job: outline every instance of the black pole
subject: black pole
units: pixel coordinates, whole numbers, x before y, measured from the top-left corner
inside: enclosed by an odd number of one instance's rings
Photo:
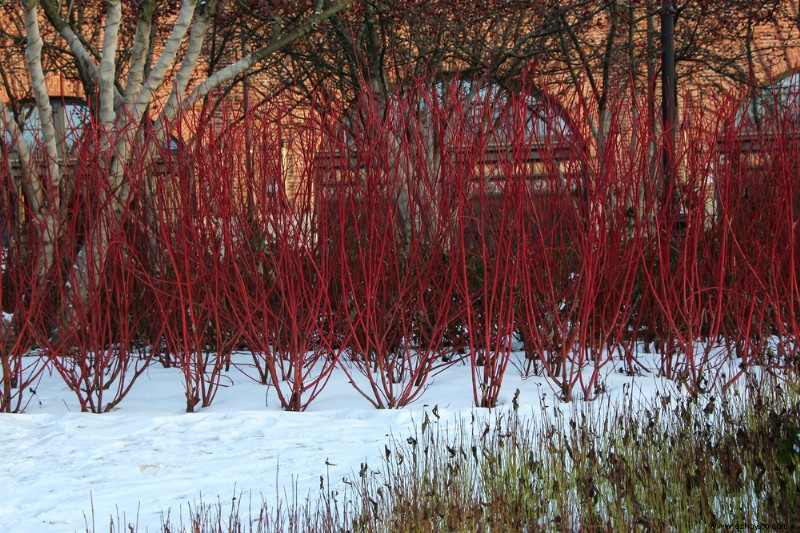
[[[663,4],[659,11],[661,25],[662,65],[662,122],[664,141],[662,155],[662,166],[664,174],[662,206],[668,216],[672,217],[672,196],[673,182],[675,178],[675,136],[677,119],[676,80],[674,30],[676,9],[672,4],[671,0],[664,0]]]

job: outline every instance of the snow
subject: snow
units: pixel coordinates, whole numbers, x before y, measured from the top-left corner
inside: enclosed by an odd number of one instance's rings
[[[158,530],[165,512],[173,519],[199,501],[228,504],[234,496],[242,498],[244,519],[249,500],[256,511],[262,500],[273,503],[278,495],[292,495],[295,485],[301,501],[319,496],[320,476],[330,480],[331,488],[343,487],[343,477],[352,477],[364,461],[377,468],[386,443],[409,434],[427,411],[438,405],[439,423],[453,425],[460,418],[493,416],[496,411],[510,410],[515,389],[519,389],[519,412],[529,416],[542,416],[542,402],[568,413],[577,405],[600,407],[614,402],[647,399],[666,386],[652,373],[630,378],[609,365],[604,368],[606,389],[601,401],[559,404],[551,387],[541,378],[522,379],[513,366],[507,367],[499,407],[493,411],[473,409],[470,366],[458,364],[435,376],[420,399],[403,410],[375,410],[348,384],[346,376],[337,369],[322,394],[302,413],[281,412],[275,394],[235,369],[211,406],[192,414],[185,414],[181,372],[154,365],[142,376],[117,410],[102,415],[81,413],[76,400],[54,372],[45,374],[24,414],[0,415],[0,486],[4,498],[0,511],[0,530],[7,532],[66,532],[108,529],[110,517],[138,524],[140,532]]]

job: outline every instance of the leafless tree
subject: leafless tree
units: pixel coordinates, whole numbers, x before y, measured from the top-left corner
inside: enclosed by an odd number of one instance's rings
[[[136,131],[144,122],[145,115],[159,93],[169,94],[155,119],[158,132],[183,110],[190,108],[215,89],[247,72],[277,52],[311,34],[324,22],[346,9],[352,0],[317,0],[313,2],[268,2],[272,8],[272,32],[255,49],[236,60],[212,70],[201,57],[216,11],[227,3],[214,0],[183,0],[175,13],[164,11],[155,0],[109,0],[103,3],[87,2],[79,10],[74,7],[80,3],[45,0],[22,0],[13,4],[3,3],[3,15],[15,24],[5,28],[17,33],[9,37],[17,46],[24,45],[24,63],[30,89],[40,119],[41,141],[46,157],[33,157],[10,108],[0,100],[0,116],[12,139],[23,169],[23,177],[18,183],[20,196],[25,196],[30,207],[30,214],[38,223],[45,250],[37,265],[42,276],[53,267],[56,260],[56,246],[66,206],[61,194],[65,171],[59,163],[55,130],[45,80],[49,69],[59,67],[50,63],[48,57],[69,57],[86,83],[97,88],[95,108],[100,157],[98,163],[108,170],[108,190],[115,196],[108,202],[118,217],[129,200],[130,188],[125,186],[126,168],[132,158],[146,156],[137,145],[135,135],[119,135],[119,131]],[[92,257],[82,254],[77,267],[85,281],[89,271],[102,273],[104,257],[99,253]],[[109,238],[99,226],[94,237],[100,244]],[[156,46],[152,39],[165,33],[167,38]],[[45,37],[50,51],[45,54]]]

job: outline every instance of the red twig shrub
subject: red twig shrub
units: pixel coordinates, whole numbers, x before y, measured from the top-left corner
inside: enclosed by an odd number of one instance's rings
[[[25,217],[20,196],[16,194],[7,165],[0,165],[0,181],[3,191],[8,191],[0,201],[0,231],[3,241],[0,247],[0,382],[2,386],[0,401],[0,413],[19,412],[31,401],[31,394],[44,367],[44,360],[31,352],[34,336],[32,314],[47,290],[37,279],[35,261],[31,261],[41,252],[41,241],[34,230],[20,224],[20,217]]]
[[[237,293],[235,270],[240,251],[248,246],[235,186],[242,181],[238,159],[241,154],[241,138],[236,136],[237,130],[219,132],[211,124],[196,120],[193,127],[193,144],[189,147],[174,141],[160,143],[160,160],[174,162],[164,166],[150,194],[155,225],[152,229],[155,249],[150,251],[159,259],[157,269],[160,313],[163,317],[165,363],[171,365],[172,357],[183,374],[187,411],[192,412],[197,404],[205,408],[211,404],[230,365],[231,354],[240,344],[245,326],[232,313],[231,301]],[[223,114],[222,124],[236,118]],[[189,165],[181,163],[185,160],[192,161]]]
[[[699,392],[721,381],[729,384],[751,365],[795,366],[800,292],[798,285],[798,129],[796,106],[753,125],[742,119],[742,103],[731,96],[711,112],[686,95],[671,179],[660,164],[665,141],[642,96],[619,92],[599,106],[580,99],[550,98],[525,85],[514,95],[490,83],[452,79],[379,96],[366,91],[352,105],[318,101],[299,117],[272,103],[243,114],[227,101],[214,114],[206,107],[159,132],[146,123],[135,131],[104,132],[90,126],[61,190],[46,190],[56,208],[43,217],[31,212],[7,164],[0,171],[5,193],[0,201],[4,239],[1,255],[2,411],[21,410],[46,363],[72,388],[83,410],[100,412],[115,408],[153,359],[180,370],[188,410],[209,405],[226,379],[236,349],[252,353],[253,378],[274,388],[282,409],[304,411],[319,395],[337,368],[375,408],[401,407],[421,396],[435,371],[468,360],[475,405],[489,407],[497,404],[509,362],[526,374],[542,373],[563,398],[592,398],[603,389],[602,370],[612,364],[631,374],[645,368],[640,350],[658,352],[660,372]],[[117,190],[108,185],[111,154],[99,152],[124,134],[134,136],[134,155]],[[515,363],[513,347],[521,340],[523,357]]]
[[[309,169],[318,132],[307,127],[312,119],[295,121],[283,132],[280,123],[269,122],[271,117],[282,109],[261,109],[266,115],[255,121],[258,137],[254,140],[257,156],[249,182],[249,192],[253,209],[246,217],[248,246],[241,250],[238,263],[240,312],[245,324],[244,339],[253,356],[260,382],[273,386],[283,410],[304,411],[324,388],[335,366],[340,348],[331,331],[332,303],[329,294],[332,266],[321,247]],[[294,189],[287,191],[286,170],[282,149],[286,141],[281,134],[291,135],[304,161]]]
[[[324,256],[333,266],[329,288],[333,309],[333,329],[346,348],[346,354],[340,358],[340,366],[355,388],[377,408],[400,407],[414,400],[423,392],[431,372],[453,361],[453,346],[447,340],[454,314],[455,293],[448,270],[451,266],[449,230],[443,199],[438,193],[442,191],[442,177],[426,151],[435,132],[414,111],[422,95],[415,93],[405,97],[392,97],[382,103],[366,96],[350,114],[344,128],[329,124],[323,150],[315,161],[314,182],[320,247]]]

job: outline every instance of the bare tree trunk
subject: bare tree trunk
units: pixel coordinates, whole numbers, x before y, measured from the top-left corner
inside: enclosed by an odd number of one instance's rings
[[[121,17],[121,0],[106,0],[107,11],[103,42],[103,50],[100,63],[99,92],[100,107],[99,112],[99,119],[105,132],[110,133],[114,128],[115,117],[114,94],[114,86],[116,67],[116,53]],[[109,148],[107,145],[102,147],[104,152]]]
[[[131,108],[133,105],[137,96],[141,91],[151,42],[152,20],[153,13],[155,6],[155,0],[148,0],[140,6],[140,12],[135,32],[131,55],[131,63],[128,72],[128,80],[125,88],[124,103],[124,108]]]
[[[216,10],[217,0],[210,0],[202,4],[200,12],[193,24],[185,54],[179,70],[175,77],[172,90],[164,110],[165,115],[172,116],[176,115],[180,97],[184,95],[190,78],[196,67],[211,18]]]
[[[73,56],[83,79],[98,81],[100,76],[98,64],[96,64],[92,55],[86,48],[70,26],[61,18],[60,9],[60,2],[58,6],[53,0],[39,0],[39,3],[42,7],[44,13],[50,24],[62,37],[66,41]],[[122,102],[122,97],[115,89],[115,102],[118,104]]]
[[[15,149],[20,161],[21,168],[23,175],[19,181],[15,180],[13,184],[21,183],[16,192],[18,197],[22,197],[22,191],[28,200],[32,212],[38,213],[42,204],[43,194],[39,177],[37,172],[38,167],[32,164],[30,150],[23,138],[22,133],[19,128],[11,113],[2,100],[0,100],[0,118],[11,137]]]
[[[656,197],[659,189],[657,172],[658,164],[656,145],[656,132],[660,129],[658,120],[656,116],[655,97],[656,70],[657,54],[655,41],[656,31],[654,22],[655,12],[652,0],[647,0],[647,57],[647,110],[648,128],[651,133],[648,148],[649,169],[652,180],[647,186],[649,190],[649,201],[653,201]]]
[[[45,150],[43,168],[37,173],[28,170],[27,175],[32,182],[30,188],[39,193],[36,199],[37,210],[32,213],[40,223],[43,250],[39,258],[37,269],[39,277],[43,277],[54,264],[57,246],[56,242],[59,231],[60,195],[61,170],[49,96],[47,92],[41,54],[43,44],[38,24],[37,0],[23,0],[23,7],[27,42],[25,53],[28,70],[39,116],[41,143]],[[37,182],[44,183],[37,191]],[[32,164],[29,157],[28,165]]]

